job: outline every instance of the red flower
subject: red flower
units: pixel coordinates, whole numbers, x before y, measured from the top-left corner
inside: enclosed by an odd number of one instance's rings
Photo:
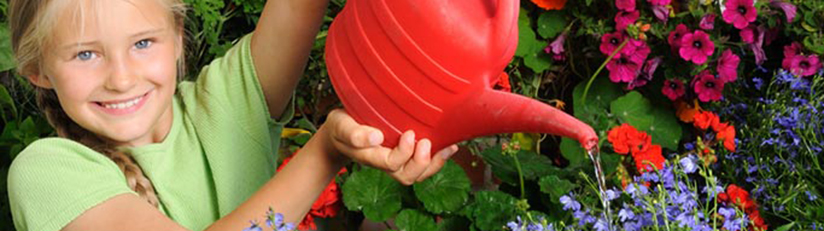
[[[717,126],[717,124],[721,122],[719,118],[715,113],[707,111],[703,111],[696,114],[695,113],[694,120],[694,125],[698,128],[705,130],[712,126],[713,127]]]
[[[639,172],[651,171],[658,170],[662,170],[665,159],[662,154],[662,149],[660,145],[651,145],[651,143],[648,143],[644,146],[648,147],[641,150],[637,152],[633,152],[633,159],[635,160],[636,166]],[[651,166],[655,166],[654,170]]]
[[[645,148],[645,144],[651,143],[651,137],[645,133],[639,131],[630,125],[626,123],[614,128],[608,132],[608,141],[612,144],[614,149],[616,153],[621,154],[625,154],[638,152]]]
[[[505,72],[503,72],[499,77],[498,81],[495,84],[494,89],[503,91],[510,92],[512,91],[510,82],[509,77],[509,75]]]
[[[530,0],[539,7],[544,9],[547,10],[558,10],[563,9],[567,0]]]
[[[719,202],[736,205],[740,209],[744,211],[745,213],[750,214],[757,210],[755,202],[749,197],[749,193],[745,190],[734,184],[731,184],[727,186],[726,193],[719,193],[718,198]]]
[[[725,148],[732,152],[735,152],[735,134],[736,134],[734,126],[730,125],[726,123],[718,123],[718,126],[713,126],[714,130],[716,130],[717,134],[716,139],[723,141],[723,144]]]
[[[318,198],[313,204],[310,210],[298,226],[298,230],[312,230],[317,229],[314,219],[315,217],[322,218],[332,217],[336,216],[341,206],[342,201],[341,192],[334,178],[327,186]],[[291,158],[298,154],[297,150],[292,156],[285,158],[282,164],[277,168],[278,173],[283,167],[287,165]],[[341,168],[337,175],[340,175],[346,173],[346,168]]]

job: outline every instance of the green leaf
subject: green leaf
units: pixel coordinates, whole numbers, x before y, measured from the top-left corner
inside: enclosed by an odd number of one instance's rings
[[[0,85],[0,117],[2,117],[3,121],[7,123],[9,118],[6,117],[6,108],[9,108],[9,112],[10,116],[14,116],[17,114],[17,110],[14,102],[12,98],[6,88],[5,85]]]
[[[379,170],[367,167],[363,167],[361,170],[351,174],[342,187],[342,191],[344,203],[349,210],[356,211],[362,210],[366,218],[373,221],[382,222],[393,216],[397,211],[401,209],[401,193],[404,188],[402,185],[386,174]]]
[[[518,172],[513,159],[511,156],[504,156],[501,152],[501,146],[497,146],[486,149],[481,154],[481,155],[486,163],[491,166],[493,174],[504,182],[511,184],[517,184],[518,180]],[[548,157],[532,152],[522,151],[521,151],[516,154],[516,156],[520,162],[524,178],[528,180],[534,180],[542,176],[559,173],[561,170],[554,166]]]
[[[9,70],[15,67],[15,61],[11,44],[10,32],[6,23],[0,23],[0,72],[4,71]]]
[[[775,231],[786,231],[790,230],[794,225],[795,227],[795,222],[791,222],[791,223],[781,226],[775,229]]]
[[[611,104],[611,112],[624,122],[628,123],[638,129],[646,132],[652,136],[652,142],[673,150],[677,150],[677,145],[681,135],[681,127],[678,123],[672,110],[661,107],[653,107],[649,100],[636,91],[633,91],[615,100]]]
[[[476,194],[476,198],[473,204],[470,218],[478,229],[483,230],[499,230],[506,225],[506,223],[515,219],[516,207],[516,198],[510,195],[500,191],[481,191]]]
[[[551,198],[553,202],[557,202],[558,198],[571,191],[575,188],[575,184],[570,181],[565,179],[561,179],[555,175],[550,175],[540,178],[539,184],[541,192],[548,194]]]
[[[552,64],[551,58],[549,55],[539,49],[537,51],[529,53],[524,56],[524,64],[531,69],[536,73],[540,73],[548,69],[549,69],[551,62]],[[536,46],[540,48],[546,46],[546,42],[541,41],[537,41]],[[535,78],[538,79],[540,78]]]
[[[552,11],[547,11],[540,15],[537,21],[537,27],[539,35],[546,39],[554,38],[555,37],[564,30],[567,23],[565,16],[562,11],[554,10],[550,10]]]
[[[525,57],[532,54],[532,53],[536,53],[542,49],[546,46],[546,42],[543,42],[536,39],[536,35],[534,31],[531,26],[529,15],[525,9],[521,8],[519,14],[519,39],[518,46],[515,53],[515,56],[520,57]]]
[[[405,209],[400,212],[396,218],[395,223],[400,231],[430,231],[436,229],[436,225],[433,218],[425,213],[417,210],[411,209]]]
[[[451,217],[445,218],[438,223],[437,226],[438,226],[437,230],[440,231],[457,231],[468,230],[468,228],[466,228],[471,226],[471,223],[466,218],[462,217],[456,217],[458,216],[454,217]]]
[[[459,209],[468,201],[471,184],[469,179],[463,169],[458,165],[450,160],[443,167],[438,173],[423,181],[413,185],[414,192],[417,198],[422,202],[427,211],[437,214],[446,213],[454,213]]]
[[[576,86],[573,91],[573,101],[572,103],[574,116],[593,127],[596,132],[607,131],[609,124],[607,120],[607,116],[609,112],[610,103],[622,95],[623,91],[620,86],[609,81],[609,78],[601,77],[594,80],[587,94],[586,106],[583,103],[583,95],[584,89],[588,80],[583,81]]]
[[[587,160],[586,152],[578,141],[569,138],[563,137],[560,144],[560,150],[562,155],[570,162],[569,166],[575,167],[578,166],[582,166]]]

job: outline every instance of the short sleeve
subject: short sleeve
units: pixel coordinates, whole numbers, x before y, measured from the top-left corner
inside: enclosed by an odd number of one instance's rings
[[[117,195],[125,193],[134,193],[129,188],[122,173],[115,163],[105,156],[80,144],[70,140],[59,138],[45,138],[37,141],[28,146],[13,162],[8,172],[8,192],[13,220],[17,230],[22,231],[54,231],[59,230],[89,209]]]

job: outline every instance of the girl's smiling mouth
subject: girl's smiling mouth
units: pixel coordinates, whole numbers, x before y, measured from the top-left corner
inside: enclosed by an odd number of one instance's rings
[[[154,91],[150,91],[144,94],[133,98],[122,100],[109,101],[101,102],[94,102],[93,104],[98,108],[104,112],[111,115],[116,115],[116,116],[129,114],[138,110],[143,106],[150,95],[150,93]]]

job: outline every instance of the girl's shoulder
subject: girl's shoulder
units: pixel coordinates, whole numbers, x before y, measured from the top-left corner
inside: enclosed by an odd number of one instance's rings
[[[8,177],[10,181],[15,177],[28,178],[55,177],[60,175],[65,176],[69,176],[74,174],[98,172],[119,173],[119,167],[106,156],[78,142],[68,139],[56,137],[50,137],[48,138],[42,138],[30,144],[14,158],[10,167]]]

